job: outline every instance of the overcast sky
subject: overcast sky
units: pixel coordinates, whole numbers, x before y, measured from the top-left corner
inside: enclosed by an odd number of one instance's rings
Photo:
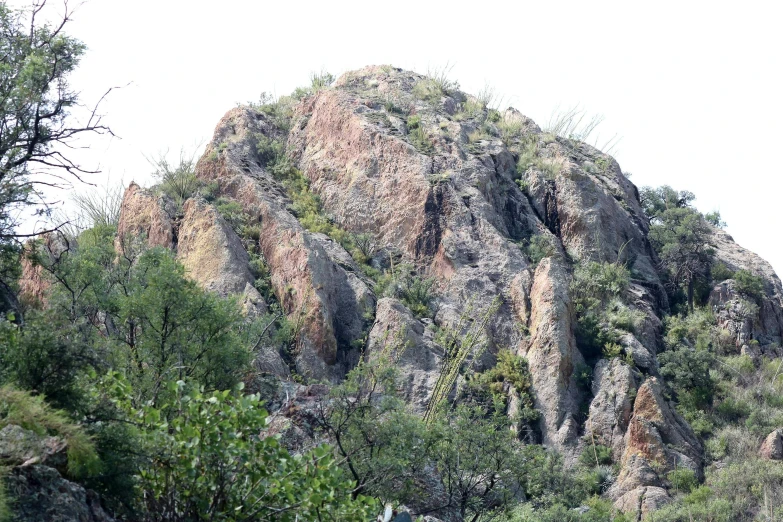
[[[623,137],[614,155],[637,186],[668,184],[697,193],[696,206],[703,211],[719,210],[735,240],[766,258],[783,273],[783,248],[779,239],[782,171],[778,156],[783,146],[783,31],[779,30],[783,8],[779,2],[646,2],[552,2],[406,2],[265,1],[91,0],[78,10],[68,31],[90,47],[72,82],[87,101],[95,100],[110,86],[133,83],[112,95],[102,109],[119,139],[94,145],[84,159],[101,166],[110,178],[148,182],[150,168],[143,156],[160,151],[190,149],[207,141],[221,115],[238,103],[257,99],[262,91],[285,94],[308,82],[309,72],[324,69],[337,75],[370,64],[388,64],[420,71],[452,64],[451,75],[465,91],[476,92],[488,83],[511,104],[543,126],[557,107],[579,106],[606,118],[600,129],[606,138],[616,133]]]

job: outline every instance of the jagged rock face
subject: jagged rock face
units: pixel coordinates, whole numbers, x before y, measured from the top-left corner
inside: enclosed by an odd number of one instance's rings
[[[367,352],[370,359],[381,355],[394,357],[400,373],[404,397],[416,412],[426,411],[427,404],[439,375],[444,354],[444,350],[433,341],[432,332],[420,321],[398,300],[390,298],[382,298],[378,303],[375,322],[369,336]]]
[[[530,344],[522,354],[527,358],[532,378],[535,406],[542,414],[541,429],[543,443],[573,456],[579,428],[575,415],[578,408],[579,394],[574,375],[575,366],[585,362],[577,349],[573,331],[574,317],[568,289],[569,278],[562,264],[552,259],[545,259],[537,266],[531,291]]]
[[[762,346],[774,344],[779,346],[783,344],[783,287],[780,280],[770,264],[752,252],[736,244],[725,231],[714,227],[711,242],[715,249],[715,257],[733,271],[743,269],[761,277],[764,283],[765,298],[761,300],[758,313],[755,317],[739,319],[744,310],[737,309],[737,297],[733,285],[724,283],[714,289],[710,298],[710,303],[718,313],[719,326],[726,328],[733,334],[738,347],[740,347],[751,339],[757,340]]]
[[[618,358],[610,360],[602,359],[596,364],[593,381],[593,398],[590,405],[589,416],[586,426],[587,435],[590,443],[600,444],[612,449],[612,455],[619,457],[625,452],[625,435],[632,416],[638,378],[630,367]]]
[[[179,227],[177,250],[177,259],[184,265],[187,275],[205,289],[216,292],[222,296],[243,293],[247,284],[253,285],[254,278],[249,269],[249,257],[238,236],[213,207],[197,199],[189,199],[183,207],[184,216]]]
[[[617,508],[624,510],[635,503],[634,499],[644,498],[637,502],[642,506],[651,488],[660,488],[665,485],[666,473],[677,468],[686,468],[692,470],[698,478],[703,476],[703,447],[688,424],[663,397],[660,383],[656,377],[649,377],[642,384],[637,391],[632,414],[623,443],[625,448],[621,461],[622,468],[617,480],[608,492],[609,497],[615,500]],[[659,505],[662,500],[659,489],[654,489],[655,505]]]
[[[116,243],[118,251],[122,251],[127,241],[132,241],[139,237],[143,237],[150,246],[161,246],[172,249],[175,245],[175,234],[173,220],[174,212],[171,203],[163,198],[155,195],[132,182],[124,194],[120,212]]]
[[[369,289],[355,274],[329,255],[332,241],[324,236],[306,231],[287,208],[288,201],[281,186],[262,165],[255,146],[260,135],[275,135],[276,129],[259,114],[247,108],[238,108],[229,112],[217,127],[214,138],[196,167],[197,175],[204,180],[218,182],[221,194],[239,202],[247,214],[260,221],[259,245],[272,274],[271,281],[276,294],[289,319],[301,325],[296,360],[298,373],[316,380],[325,379],[334,381],[340,379],[355,361],[357,355],[352,343],[361,337],[366,326],[364,316],[374,310],[374,299]],[[222,143],[227,149],[218,155],[217,151]]]
[[[656,354],[664,349],[662,315],[670,306],[656,269],[657,258],[647,239],[650,224],[641,209],[638,192],[611,157],[579,141],[552,136],[512,108],[496,116],[519,130],[511,137],[462,110],[470,96],[455,90],[424,100],[413,93],[424,77],[392,67],[369,67],[343,75],[333,86],[305,97],[295,106],[290,126],[277,126],[278,119],[249,107],[234,108],[223,117],[196,168],[199,179],[217,185],[217,195],[238,202],[259,230],[257,245],[270,271],[272,288],[287,318],[300,329],[293,367],[289,368],[274,347],[260,347],[259,369],[287,378],[289,369],[313,381],[339,382],[358,359],[361,348],[371,358],[391,349],[403,380],[403,394],[416,412],[425,409],[445,355],[427,321],[419,320],[400,300],[374,295],[374,286],[339,242],[305,229],[284,187],[267,166],[257,147],[260,138],[285,141],[290,161],[306,177],[329,219],[348,232],[370,234],[378,248],[372,264],[378,269],[406,262],[436,282],[433,323],[440,328],[454,328],[466,316],[476,321],[496,302],[498,308],[487,325],[482,357],[472,363],[475,370],[492,366],[497,349],[508,348],[527,358],[543,443],[564,453],[569,464],[590,442],[609,446],[622,471],[608,494],[618,508],[643,515],[668,501],[666,472],[684,466],[701,475],[703,449],[688,425],[662,397]],[[143,233],[151,244],[172,247],[200,285],[223,294],[240,294],[249,316],[267,310],[254,286],[244,245],[211,206],[197,199],[186,202],[183,216],[174,216],[167,202],[132,184],[125,195],[118,238]],[[586,362],[575,341],[575,313],[569,290],[574,261],[624,261],[633,273],[626,304],[646,318],[633,330],[618,339],[629,359],[600,360],[595,366],[589,416],[585,422],[579,408],[591,397],[577,386],[574,370]],[[764,277],[766,295],[755,318],[740,320],[735,312],[738,299],[730,282],[716,288],[710,300],[722,327],[730,332],[738,348],[753,339],[768,346],[783,340],[783,288],[770,266],[717,229],[712,236],[717,258],[734,270],[743,268]],[[533,238],[546,239],[553,248],[537,266],[522,247]],[[520,172],[516,169],[526,147],[535,147],[538,159]],[[293,425],[282,417],[275,420],[279,433],[290,433]],[[299,389],[296,401],[305,404],[306,393]],[[425,136],[424,142],[414,136],[416,126]],[[291,434],[292,441],[304,438],[305,432]]]

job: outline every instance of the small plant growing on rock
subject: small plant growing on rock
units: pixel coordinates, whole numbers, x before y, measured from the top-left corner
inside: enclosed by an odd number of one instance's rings
[[[408,136],[411,143],[416,149],[425,154],[432,152],[433,148],[430,138],[425,130],[420,116],[415,114],[408,117],[407,122],[407,127],[409,132]]]

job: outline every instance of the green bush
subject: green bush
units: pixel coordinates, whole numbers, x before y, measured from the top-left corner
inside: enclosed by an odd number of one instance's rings
[[[424,127],[420,116],[415,114],[408,117],[407,121],[408,135],[410,142],[418,150],[423,153],[430,153],[433,149],[432,142]]]
[[[698,481],[696,475],[692,470],[685,468],[678,468],[667,473],[667,479],[676,492],[688,493],[697,487],[698,487]]]
[[[185,201],[197,194],[203,183],[196,177],[195,170],[196,161],[194,156],[187,157],[182,150],[177,164],[171,164],[165,155],[161,154],[157,157],[148,160],[154,168],[152,175],[158,182],[158,189],[173,200],[177,207],[181,208]]]
[[[375,289],[376,296],[394,297],[399,299],[418,317],[426,317],[432,314],[430,307],[434,294],[433,288],[435,283],[434,278],[423,278],[416,274],[414,267],[406,263],[393,268],[378,279]]]
[[[764,287],[762,278],[746,270],[742,269],[735,272],[735,273],[733,278],[736,284],[737,290],[741,293],[745,294],[754,298],[759,299],[764,295]]]
[[[725,263],[719,261],[712,264],[710,272],[713,282],[718,283],[722,282],[728,279],[732,279],[735,273],[729,269]]]
[[[543,259],[547,257],[551,257],[555,255],[557,251],[550,238],[550,237],[545,234],[537,234],[523,242],[522,250],[524,251],[533,266],[535,266]]]
[[[588,441],[579,457],[579,463],[584,466],[590,468],[603,465],[612,465],[612,452],[611,448],[600,444],[593,444]]]
[[[67,442],[68,473],[74,477],[82,477],[97,473],[100,468],[100,463],[93,442],[81,426],[70,420],[64,412],[53,409],[45,403],[42,396],[33,396],[28,392],[16,389],[7,385],[0,387],[0,428],[9,425],[17,425],[23,428],[34,432],[41,436],[60,436]]]
[[[715,356],[705,350],[682,347],[668,350],[658,355],[661,375],[676,393],[680,404],[689,409],[696,409],[703,408],[712,404],[716,384],[710,374],[710,368]]]
[[[146,406],[135,410],[126,399],[120,401],[129,417],[137,422],[144,437],[144,449],[150,457],[142,466],[137,477],[140,496],[144,501],[148,520],[171,520],[169,513],[177,513],[177,520],[276,520],[281,521],[316,520],[326,513],[338,520],[364,522],[377,512],[377,505],[370,499],[360,496],[352,498],[354,483],[344,476],[328,446],[320,446],[300,455],[291,455],[275,437],[266,436],[267,414],[261,407],[258,396],[223,391],[206,394],[181,380],[167,385],[171,399],[158,407]]]

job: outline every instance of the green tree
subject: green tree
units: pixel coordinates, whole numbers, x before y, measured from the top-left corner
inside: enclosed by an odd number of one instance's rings
[[[42,23],[46,2],[37,2],[27,11],[13,10],[4,0],[0,5],[0,113],[0,312],[16,306],[12,282],[18,274],[19,240],[27,236],[17,232],[21,211],[43,201],[39,189],[46,187],[58,187],[91,172],[74,163],[66,153],[84,133],[110,133],[95,109],[80,123],[70,114],[79,102],[78,93],[69,86],[68,78],[78,65],[86,47],[81,42],[65,34],[64,29],[71,17],[67,5],[58,23]],[[36,212],[42,214],[46,212],[43,206]]]
[[[109,376],[129,419],[135,422],[141,432],[142,448],[149,458],[143,458],[137,476],[139,492],[145,506],[144,521],[274,521],[281,522],[301,520],[366,521],[377,511],[376,504],[370,499],[354,494],[354,483],[340,471],[330,446],[320,446],[300,455],[291,455],[276,438],[266,433],[267,415],[257,396],[228,391],[203,392],[203,388],[180,381],[167,383],[170,399],[155,407],[148,404],[139,409],[132,407],[130,388],[120,379]]]
[[[230,388],[242,377],[248,366],[250,354],[243,335],[246,324],[235,300],[222,298],[201,288],[185,276],[184,268],[167,249],[124,246],[121,256],[113,248],[113,227],[98,227],[85,232],[74,242],[44,244],[38,260],[55,282],[46,313],[54,317],[55,332],[40,350],[42,359],[51,358],[58,352],[63,362],[75,358],[85,367],[92,367],[102,372],[109,368],[123,371],[142,401],[158,401],[164,383],[172,379],[194,379],[209,389]],[[34,338],[43,334],[22,330],[22,337]],[[51,374],[49,386],[54,385],[55,374]]]
[[[688,307],[692,313],[694,308],[694,289],[697,282],[708,280],[714,251],[708,243],[711,233],[709,226],[699,212],[691,208],[684,207],[666,209],[656,219],[650,229],[649,239],[659,255],[662,267],[666,272],[674,288],[683,288],[686,292]]]

